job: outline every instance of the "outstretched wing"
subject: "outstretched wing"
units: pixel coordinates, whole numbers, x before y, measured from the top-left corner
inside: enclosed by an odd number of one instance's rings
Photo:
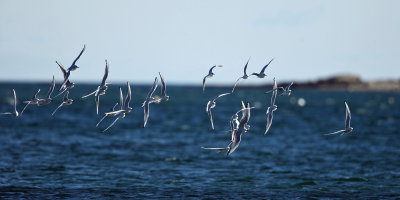
[[[144,105],[144,123],[143,127],[145,127],[147,123],[149,116],[149,103],[150,105],[149,101],[146,101]]]
[[[166,96],[166,85],[162,76],[160,72],[159,71],[159,75],[161,80],[162,87],[161,90],[161,94],[162,96]]]
[[[272,124],[273,116],[273,112],[271,108],[272,107],[268,107],[267,114],[267,120],[266,129],[264,134],[267,134]]]
[[[85,44],[84,46],[77,58],[73,61],[72,65],[76,65],[75,64],[77,61],[81,56],[85,50],[86,46]]]
[[[203,79],[203,93],[205,90],[205,82],[207,77],[206,75]]]
[[[275,105],[275,102],[277,94],[277,84],[275,78],[273,79],[274,81],[273,90],[271,98],[271,106]]]
[[[232,93],[224,93],[222,94],[221,94],[215,97],[212,101],[217,101],[215,100],[221,97]]]
[[[152,87],[149,92],[147,96],[147,99],[151,98],[157,87],[158,82],[158,78],[156,76],[155,79],[153,83]]]
[[[250,58],[249,58],[244,68],[244,76],[247,76],[247,72],[246,74],[247,71],[247,68]]]
[[[17,102],[17,98],[15,90],[13,89],[14,103],[14,111],[17,112],[17,107],[16,109]]]
[[[123,110],[124,108],[124,100],[121,86],[119,89],[120,89],[120,109]]]
[[[263,74],[265,70],[274,59],[273,57],[267,64],[267,65],[264,66],[261,71],[260,74]]]
[[[54,75],[53,76],[52,82],[47,95],[47,98],[51,98],[50,97],[54,90],[55,86],[55,82]]]
[[[98,90],[97,90],[93,91],[93,92],[81,97],[81,98],[85,98],[90,96],[96,93]]]
[[[55,114],[57,110],[63,106],[63,103],[62,103],[53,111],[52,116]]]
[[[214,73],[212,71],[216,66],[215,64],[214,66],[210,68],[209,73],[209,74]]]
[[[346,112],[345,127],[346,129],[350,128],[351,115],[350,110],[346,102],[346,100],[344,103],[346,108]]]
[[[207,112],[210,119],[212,129],[214,130],[214,126],[213,121],[211,109],[210,110],[209,108]]]
[[[32,99],[36,99],[38,94],[40,91],[40,89],[38,89],[38,90],[32,97]]]
[[[127,82],[127,94],[124,105],[125,107],[129,107],[129,104],[131,100],[131,91],[130,84],[131,83]]]
[[[113,126],[120,118],[118,117],[111,123],[113,124],[110,124],[107,128],[102,131],[103,133]]]
[[[63,75],[65,81],[68,77],[67,78],[67,73],[65,69],[62,64],[57,61],[56,62],[58,65],[63,74]]]
[[[105,60],[106,64],[105,71],[101,84],[103,87],[105,85],[107,77],[108,77],[108,73],[109,67],[108,62],[109,61]]]
[[[233,87],[232,92],[233,93],[237,84],[238,84],[239,80],[243,78],[244,77],[239,77],[241,78],[238,78]]]
[[[285,91],[286,91],[290,90],[290,88],[293,84],[293,82],[290,83],[290,84],[286,86]]]

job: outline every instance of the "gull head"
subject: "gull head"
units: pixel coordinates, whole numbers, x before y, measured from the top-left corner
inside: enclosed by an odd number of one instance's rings
[[[271,111],[275,111],[279,108],[278,107],[277,105],[273,105],[271,109],[273,110]]]

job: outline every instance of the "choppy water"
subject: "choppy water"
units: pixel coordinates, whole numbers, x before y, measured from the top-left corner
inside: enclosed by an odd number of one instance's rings
[[[264,89],[236,89],[235,94],[220,98],[213,112],[216,130],[212,132],[205,109],[207,101],[216,95],[230,89],[207,89],[203,95],[200,87],[169,87],[167,91],[171,97],[169,102],[151,105],[151,114],[147,127],[142,129],[143,111],[140,107],[150,86],[132,85],[133,110],[126,118],[121,120],[105,134],[99,131],[112,121],[106,120],[98,130],[95,125],[102,115],[95,115],[94,98],[80,100],[81,96],[95,89],[96,85],[85,85],[72,89],[70,96],[76,101],[70,106],[61,108],[53,118],[50,114],[60,103],[61,96],[53,104],[43,107],[30,106],[21,118],[0,115],[0,199],[30,198],[36,199],[73,198],[177,198],[250,198],[283,199],[287,198],[344,199],[395,199],[400,197],[400,94],[375,92],[345,92],[302,90],[295,89],[291,97],[277,97],[278,110],[274,114],[273,125],[268,135],[263,135],[266,121],[265,111],[270,97],[263,94]],[[242,142],[237,150],[229,156],[200,148],[201,146],[214,147],[224,147],[229,143],[230,135],[224,131],[229,129],[229,119],[240,107],[240,100],[248,101],[259,108],[251,110],[251,130],[243,136]],[[12,88],[16,89],[19,101],[26,100],[40,87],[44,96],[49,85],[21,84],[1,84],[0,86],[0,112],[12,110]],[[343,100],[347,101],[352,112],[352,125],[356,131],[346,136],[328,136],[322,135],[343,128],[345,114]],[[100,112],[107,111],[118,99],[118,86],[113,85],[105,96],[101,97]],[[299,98],[304,98],[305,106],[299,106]]]

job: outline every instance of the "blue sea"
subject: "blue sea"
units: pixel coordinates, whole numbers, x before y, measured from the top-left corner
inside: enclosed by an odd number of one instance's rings
[[[170,100],[159,104],[151,104],[148,125],[143,129],[143,109],[141,105],[151,85],[132,85],[132,112],[105,133],[100,132],[114,120],[108,117],[97,129],[96,123],[119,99],[119,86],[126,94],[126,85],[112,85],[100,99],[100,114],[96,115],[94,96],[84,99],[79,98],[97,88],[97,84],[78,85],[70,91],[70,98],[75,99],[72,105],[60,108],[55,115],[51,116],[52,111],[61,103],[62,96],[56,98],[52,104],[43,107],[29,106],[23,115],[18,117],[0,115],[0,199],[154,199],[158,198],[177,199],[400,199],[400,92],[360,92],[293,89],[291,97],[277,97],[278,110],[274,112],[273,124],[268,134],[264,135],[266,120],[265,112],[270,102],[270,94],[262,94],[270,88],[237,88],[233,94],[221,97],[213,111],[215,130],[212,130],[206,110],[207,101],[221,93],[230,92],[231,88],[206,88],[204,95],[201,87],[187,86],[168,86],[167,90]],[[257,109],[251,109],[250,130],[243,135],[241,144],[230,156],[200,147],[226,147],[230,141],[229,120],[234,113],[241,108],[241,99]],[[39,87],[43,98],[50,84],[20,83],[0,83],[0,113],[13,110],[12,88],[16,90],[19,103],[19,112],[24,107],[23,100],[28,100]],[[351,111],[353,132],[347,135],[324,135],[344,128],[345,110],[343,101],[347,101]]]

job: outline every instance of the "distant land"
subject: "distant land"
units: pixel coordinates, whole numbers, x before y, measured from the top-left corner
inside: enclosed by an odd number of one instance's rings
[[[304,81],[294,82],[292,88],[305,88],[316,89],[337,90],[360,91],[400,91],[400,80],[389,80],[367,81],[363,81],[359,76],[355,75],[351,75],[345,74],[347,75],[337,75],[326,78],[315,80],[317,81]],[[251,85],[237,86],[240,88],[253,88],[270,87],[273,85],[269,84],[267,85]],[[278,86],[286,86],[290,82],[278,82]]]

